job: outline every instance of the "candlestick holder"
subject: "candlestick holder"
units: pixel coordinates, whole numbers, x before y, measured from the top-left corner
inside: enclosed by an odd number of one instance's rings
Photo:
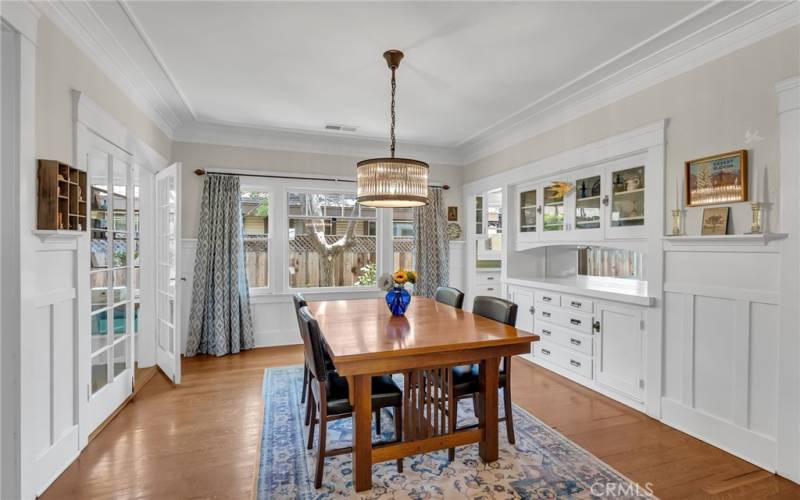
[[[759,234],[763,233],[763,207],[764,207],[762,203],[755,202],[751,203],[752,217],[750,234]]]
[[[671,211],[672,217],[672,235],[675,236],[681,235],[681,227],[682,211],[679,209],[675,209]]]

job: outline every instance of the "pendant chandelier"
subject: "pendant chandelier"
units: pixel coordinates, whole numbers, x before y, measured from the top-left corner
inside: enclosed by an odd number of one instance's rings
[[[404,55],[400,50],[388,50],[383,55],[391,71],[391,98],[390,157],[364,160],[357,163],[357,200],[360,204],[373,207],[416,207],[428,204],[428,164],[418,160],[403,158],[395,158],[395,100],[396,82],[395,73]]]

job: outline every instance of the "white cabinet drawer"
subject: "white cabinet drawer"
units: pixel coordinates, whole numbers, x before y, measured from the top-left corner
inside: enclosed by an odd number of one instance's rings
[[[558,364],[557,359],[560,353],[558,346],[543,340],[534,343],[534,358],[546,359],[551,362]]]
[[[536,330],[541,338],[558,344],[585,355],[592,356],[593,352],[593,337],[589,335],[584,335],[573,330],[542,321],[538,321]]]
[[[561,296],[555,293],[544,291],[536,291],[535,299],[538,303],[555,306],[559,306],[561,303]]]
[[[561,321],[559,323],[565,326],[586,334],[592,334],[592,315],[585,314],[575,311],[567,309],[563,309],[560,316]]]
[[[566,368],[578,374],[587,378],[592,378],[592,359],[577,353],[565,351],[561,356],[561,364]]]
[[[544,359],[548,361],[584,377],[592,379],[592,359],[554,343],[541,340],[538,342],[534,343],[534,358]]]
[[[496,284],[484,285],[477,285],[475,288],[476,296],[491,296],[500,298],[501,290],[500,282]]]
[[[563,312],[561,308],[539,303],[534,306],[535,312],[535,319],[558,325],[562,324],[562,316]]]
[[[556,330],[556,341],[565,346],[573,350],[591,357],[593,353],[593,337],[576,332],[571,332],[564,329]]]
[[[561,303],[562,307],[566,308],[585,312],[589,313],[593,312],[593,301],[580,297],[570,296],[562,296]]]
[[[495,284],[499,286],[501,280],[501,276],[500,272],[476,272],[476,283],[480,285],[484,285]]]

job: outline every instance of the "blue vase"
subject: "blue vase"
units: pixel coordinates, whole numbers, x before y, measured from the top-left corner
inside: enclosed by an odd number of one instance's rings
[[[396,316],[400,316],[404,315],[411,301],[411,295],[404,287],[396,285],[386,293],[386,302],[392,315]]]

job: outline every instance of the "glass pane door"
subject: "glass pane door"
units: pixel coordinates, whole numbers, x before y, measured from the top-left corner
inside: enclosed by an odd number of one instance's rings
[[[537,189],[530,189],[519,193],[520,201],[520,211],[519,232],[524,233],[535,233],[537,229],[536,225],[537,219]]]
[[[580,230],[600,228],[601,218],[601,175],[594,176],[578,179],[575,184],[576,190],[575,229]]]
[[[543,228],[544,231],[560,231],[564,230],[564,199],[563,192],[553,187],[549,186],[544,188]]]
[[[645,176],[644,165],[623,170],[612,171],[611,227],[615,227],[644,225],[645,191]]]
[[[131,164],[123,159],[124,155],[120,153],[119,157],[106,151],[105,147],[91,150],[86,157],[86,167],[88,171],[89,197],[89,280],[91,307],[88,331],[84,334],[90,336],[89,349],[89,406],[90,416],[87,423],[89,432],[112,413],[130,392],[132,375],[133,292],[132,287],[134,254],[132,250],[133,208],[130,202],[131,186]]]
[[[475,235],[484,235],[484,197],[481,195],[475,197]]]

